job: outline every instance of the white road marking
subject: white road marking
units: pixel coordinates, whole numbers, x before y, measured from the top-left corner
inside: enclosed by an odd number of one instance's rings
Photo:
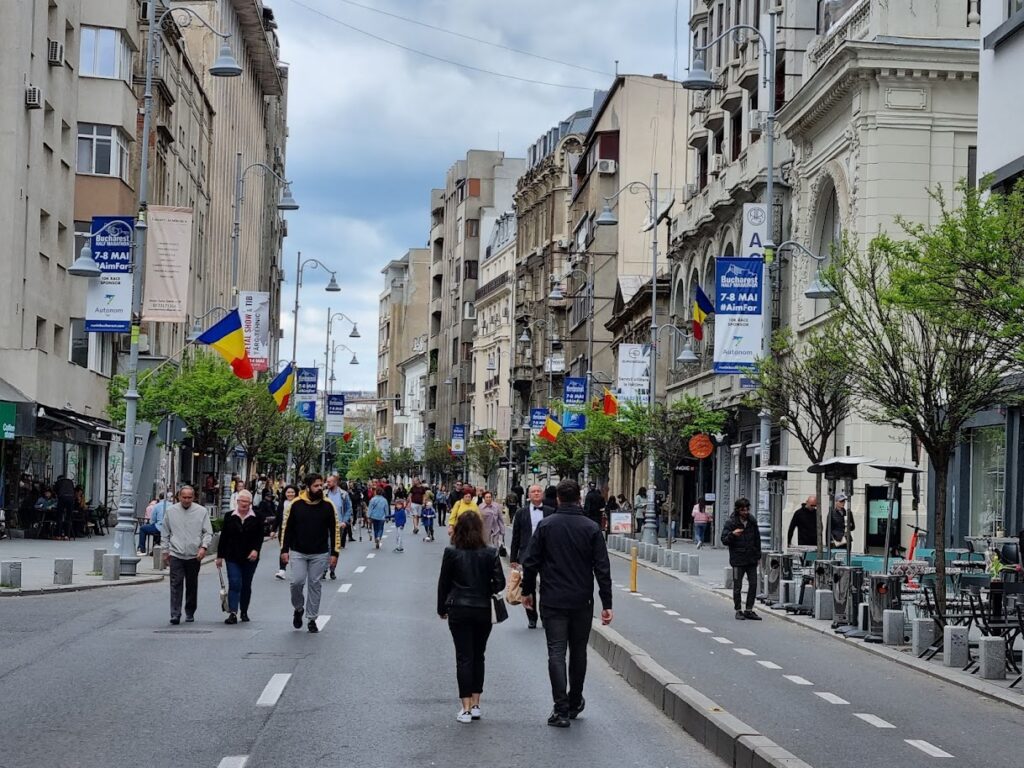
[[[699,632],[707,634],[711,634],[712,630],[708,628],[700,626],[696,626],[695,629]]]
[[[940,758],[952,758],[953,755],[939,748],[924,740],[918,740],[906,739],[906,743],[920,750],[933,757]]]
[[[636,597],[641,597],[643,596],[642,593],[637,592],[633,592],[632,595]]]
[[[375,553],[368,553],[366,557],[366,559],[372,559],[376,557]]]
[[[247,762],[248,756],[228,756],[223,758],[222,758],[218,765],[218,768],[244,768]]]
[[[623,586],[619,587],[622,591],[625,591],[629,592],[630,590],[630,588],[626,586]]]
[[[877,728],[888,729],[896,728],[895,726],[880,718],[874,715],[865,713],[854,713],[854,716]]]
[[[347,593],[351,589],[352,585],[351,583],[344,583],[339,587],[338,592],[341,593]]]
[[[692,625],[695,624],[695,621],[691,619],[685,618],[679,618],[679,621],[683,623],[688,625]]]
[[[773,662],[764,660],[760,660],[756,663],[768,669],[777,670],[783,669],[782,667]]]
[[[798,685],[804,685],[809,686],[814,684],[812,682],[800,676],[794,675],[784,675],[785,678]]]
[[[652,603],[651,606],[660,609],[664,609],[666,606],[662,604],[658,603]]]
[[[727,638],[720,636],[714,636],[712,639],[717,642],[724,645],[731,645],[734,643]]]
[[[648,597],[640,597],[641,601],[649,603],[653,603],[655,599]]]
[[[829,692],[815,691],[814,694],[829,703],[836,705],[848,705],[849,702],[834,694]]]
[[[331,615],[319,615],[316,620],[316,626],[322,631],[331,618]]]
[[[274,706],[278,700],[291,677],[291,673],[277,673],[272,676],[255,704],[258,706]]]
[[[739,654],[745,656],[756,656],[756,653],[749,649],[743,648],[734,648],[733,650]]]
[[[357,574],[362,573],[366,570],[366,566],[358,566],[353,572]]]
[[[666,615],[673,616],[679,616],[679,612],[672,610],[665,610]]]

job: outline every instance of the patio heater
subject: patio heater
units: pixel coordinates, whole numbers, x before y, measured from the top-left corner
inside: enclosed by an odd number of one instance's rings
[[[888,506],[885,536],[885,550],[883,560],[883,574],[889,574],[889,559],[891,550],[893,521],[897,489],[903,482],[907,474],[914,475],[919,474],[923,471],[916,466],[896,463],[890,464],[879,463],[870,465],[884,472],[888,490],[887,496]]]
[[[862,599],[864,580],[864,572],[862,566],[846,566],[835,564],[832,568],[832,588],[834,604],[834,619],[832,626],[835,633],[851,637],[863,638],[867,633],[858,626],[859,609]]]
[[[827,480],[829,501],[823,533],[828,543],[828,559],[832,560],[832,552],[830,527],[831,516],[834,509],[837,483],[842,481],[844,492],[847,498],[847,513],[844,517],[844,538],[847,542],[846,551],[846,565],[851,566],[852,544],[850,540],[849,520],[852,514],[852,502],[854,483],[858,476],[858,465],[870,462],[874,459],[857,456],[836,456],[810,466],[807,470],[814,474],[822,474]]]
[[[786,481],[789,472],[797,472],[800,468],[780,465],[767,465],[762,467],[755,468],[754,472],[765,478],[768,484],[770,517],[771,523],[770,535],[771,551],[762,554],[759,566],[759,591],[758,598],[767,606],[772,607],[781,603],[781,580],[792,578],[792,557],[782,552],[782,507],[784,502]]]

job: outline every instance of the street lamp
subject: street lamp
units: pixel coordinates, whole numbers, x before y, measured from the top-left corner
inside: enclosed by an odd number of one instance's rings
[[[329,373],[328,380],[328,384],[325,388],[324,417],[324,433],[322,446],[321,469],[322,475],[326,470],[326,461],[328,438],[327,429],[328,403],[329,397],[333,392],[333,385],[335,380],[334,367],[337,349],[344,349],[352,353],[352,357],[350,361],[350,365],[357,365],[358,361],[355,352],[344,344],[339,342],[333,345],[330,350],[329,367],[325,359],[325,373]]]
[[[821,266],[828,257],[813,252],[795,240],[788,240],[777,246],[769,240],[764,245],[765,252],[780,252],[786,248],[792,248],[813,259],[817,262],[815,276],[804,292],[804,296],[809,299],[831,299],[837,297],[837,292],[823,277],[821,273]]]
[[[682,364],[698,363],[699,359],[692,347],[692,333],[678,327],[671,323],[667,323],[658,328],[658,332],[659,338],[662,331],[669,329],[684,339],[684,345],[682,349],[675,359],[675,362]]]
[[[694,49],[693,60],[688,74],[682,81],[683,87],[689,90],[708,91],[716,88],[717,84],[706,69],[703,53],[717,44],[727,36],[741,30],[753,32],[760,40],[765,68],[763,79],[767,92],[767,98],[764,135],[765,145],[766,178],[765,187],[766,215],[765,227],[769,238],[774,238],[774,132],[776,117],[775,84],[776,72],[776,16],[781,10],[769,10],[769,32],[766,37],[757,27],[747,24],[736,24],[723,31],[708,44]],[[762,546],[769,547],[772,531],[768,480],[766,475],[761,474],[758,485],[757,520]],[[768,358],[771,353],[772,315],[772,292],[762,287],[762,358]],[[767,409],[760,412],[759,464],[766,467],[770,464],[772,419]],[[764,278],[768,277],[772,253],[765,249]]]
[[[135,554],[135,500],[136,496],[135,439],[137,426],[139,342],[141,327],[143,277],[145,268],[148,196],[149,152],[153,105],[153,85],[156,56],[156,35],[164,19],[175,12],[180,12],[197,21],[223,40],[218,58],[208,72],[215,77],[236,77],[242,72],[227,43],[232,34],[220,32],[193,10],[184,7],[168,8],[158,15],[156,2],[147,4],[147,24],[145,81],[142,134],[138,191],[138,214],[136,222],[132,264],[132,295],[130,343],[127,367],[128,384],[125,393],[125,434],[121,490],[117,512],[117,522],[114,532],[113,551],[121,557],[121,575],[135,576],[139,559]],[[91,248],[85,249],[69,270],[74,276],[97,277],[100,271],[92,259]]]
[[[89,235],[80,251],[79,255],[73,263],[68,269],[69,274],[79,277],[94,278],[101,276],[102,272],[97,263],[94,259],[91,247],[91,242],[92,238],[103,233],[112,226],[116,224],[123,224],[123,222],[114,220],[106,223],[96,232]]]
[[[210,315],[217,311],[228,312],[229,310],[222,306],[215,306],[204,313],[194,318],[192,328],[187,337],[188,343],[194,343],[204,331],[202,321]]]

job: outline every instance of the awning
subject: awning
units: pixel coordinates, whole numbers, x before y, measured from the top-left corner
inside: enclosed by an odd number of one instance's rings
[[[37,419],[46,420],[63,426],[78,431],[80,440],[100,443],[117,442],[123,442],[123,431],[115,428],[108,422],[68,410],[41,406],[37,412]]]
[[[33,401],[19,390],[4,379],[0,377],[0,401],[16,403],[29,403]]]

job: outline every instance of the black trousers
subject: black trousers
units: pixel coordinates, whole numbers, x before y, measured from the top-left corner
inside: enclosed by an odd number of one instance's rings
[[[748,590],[745,606],[746,610],[752,610],[754,606],[757,591],[756,584],[758,565],[755,563],[750,565],[740,566],[733,566],[733,592],[734,610],[741,611],[741,601],[743,577],[746,576],[748,583]]]
[[[197,604],[198,579],[201,563],[197,558],[183,559],[171,556],[169,563],[170,599],[170,612],[171,618],[180,618],[181,612],[183,591],[184,587],[184,605],[186,617],[194,616]]]
[[[487,642],[492,629],[490,608],[452,608],[449,613],[448,622],[455,646],[457,683],[460,698],[468,698],[475,694],[482,693],[485,673],[485,655]]]
[[[574,609],[563,609],[542,605],[540,611],[548,646],[548,667],[554,707],[554,711],[564,716],[568,715],[570,709],[578,707],[582,701],[587,664],[587,647],[593,616],[593,601],[582,607]],[[566,661],[568,653],[568,676]]]

